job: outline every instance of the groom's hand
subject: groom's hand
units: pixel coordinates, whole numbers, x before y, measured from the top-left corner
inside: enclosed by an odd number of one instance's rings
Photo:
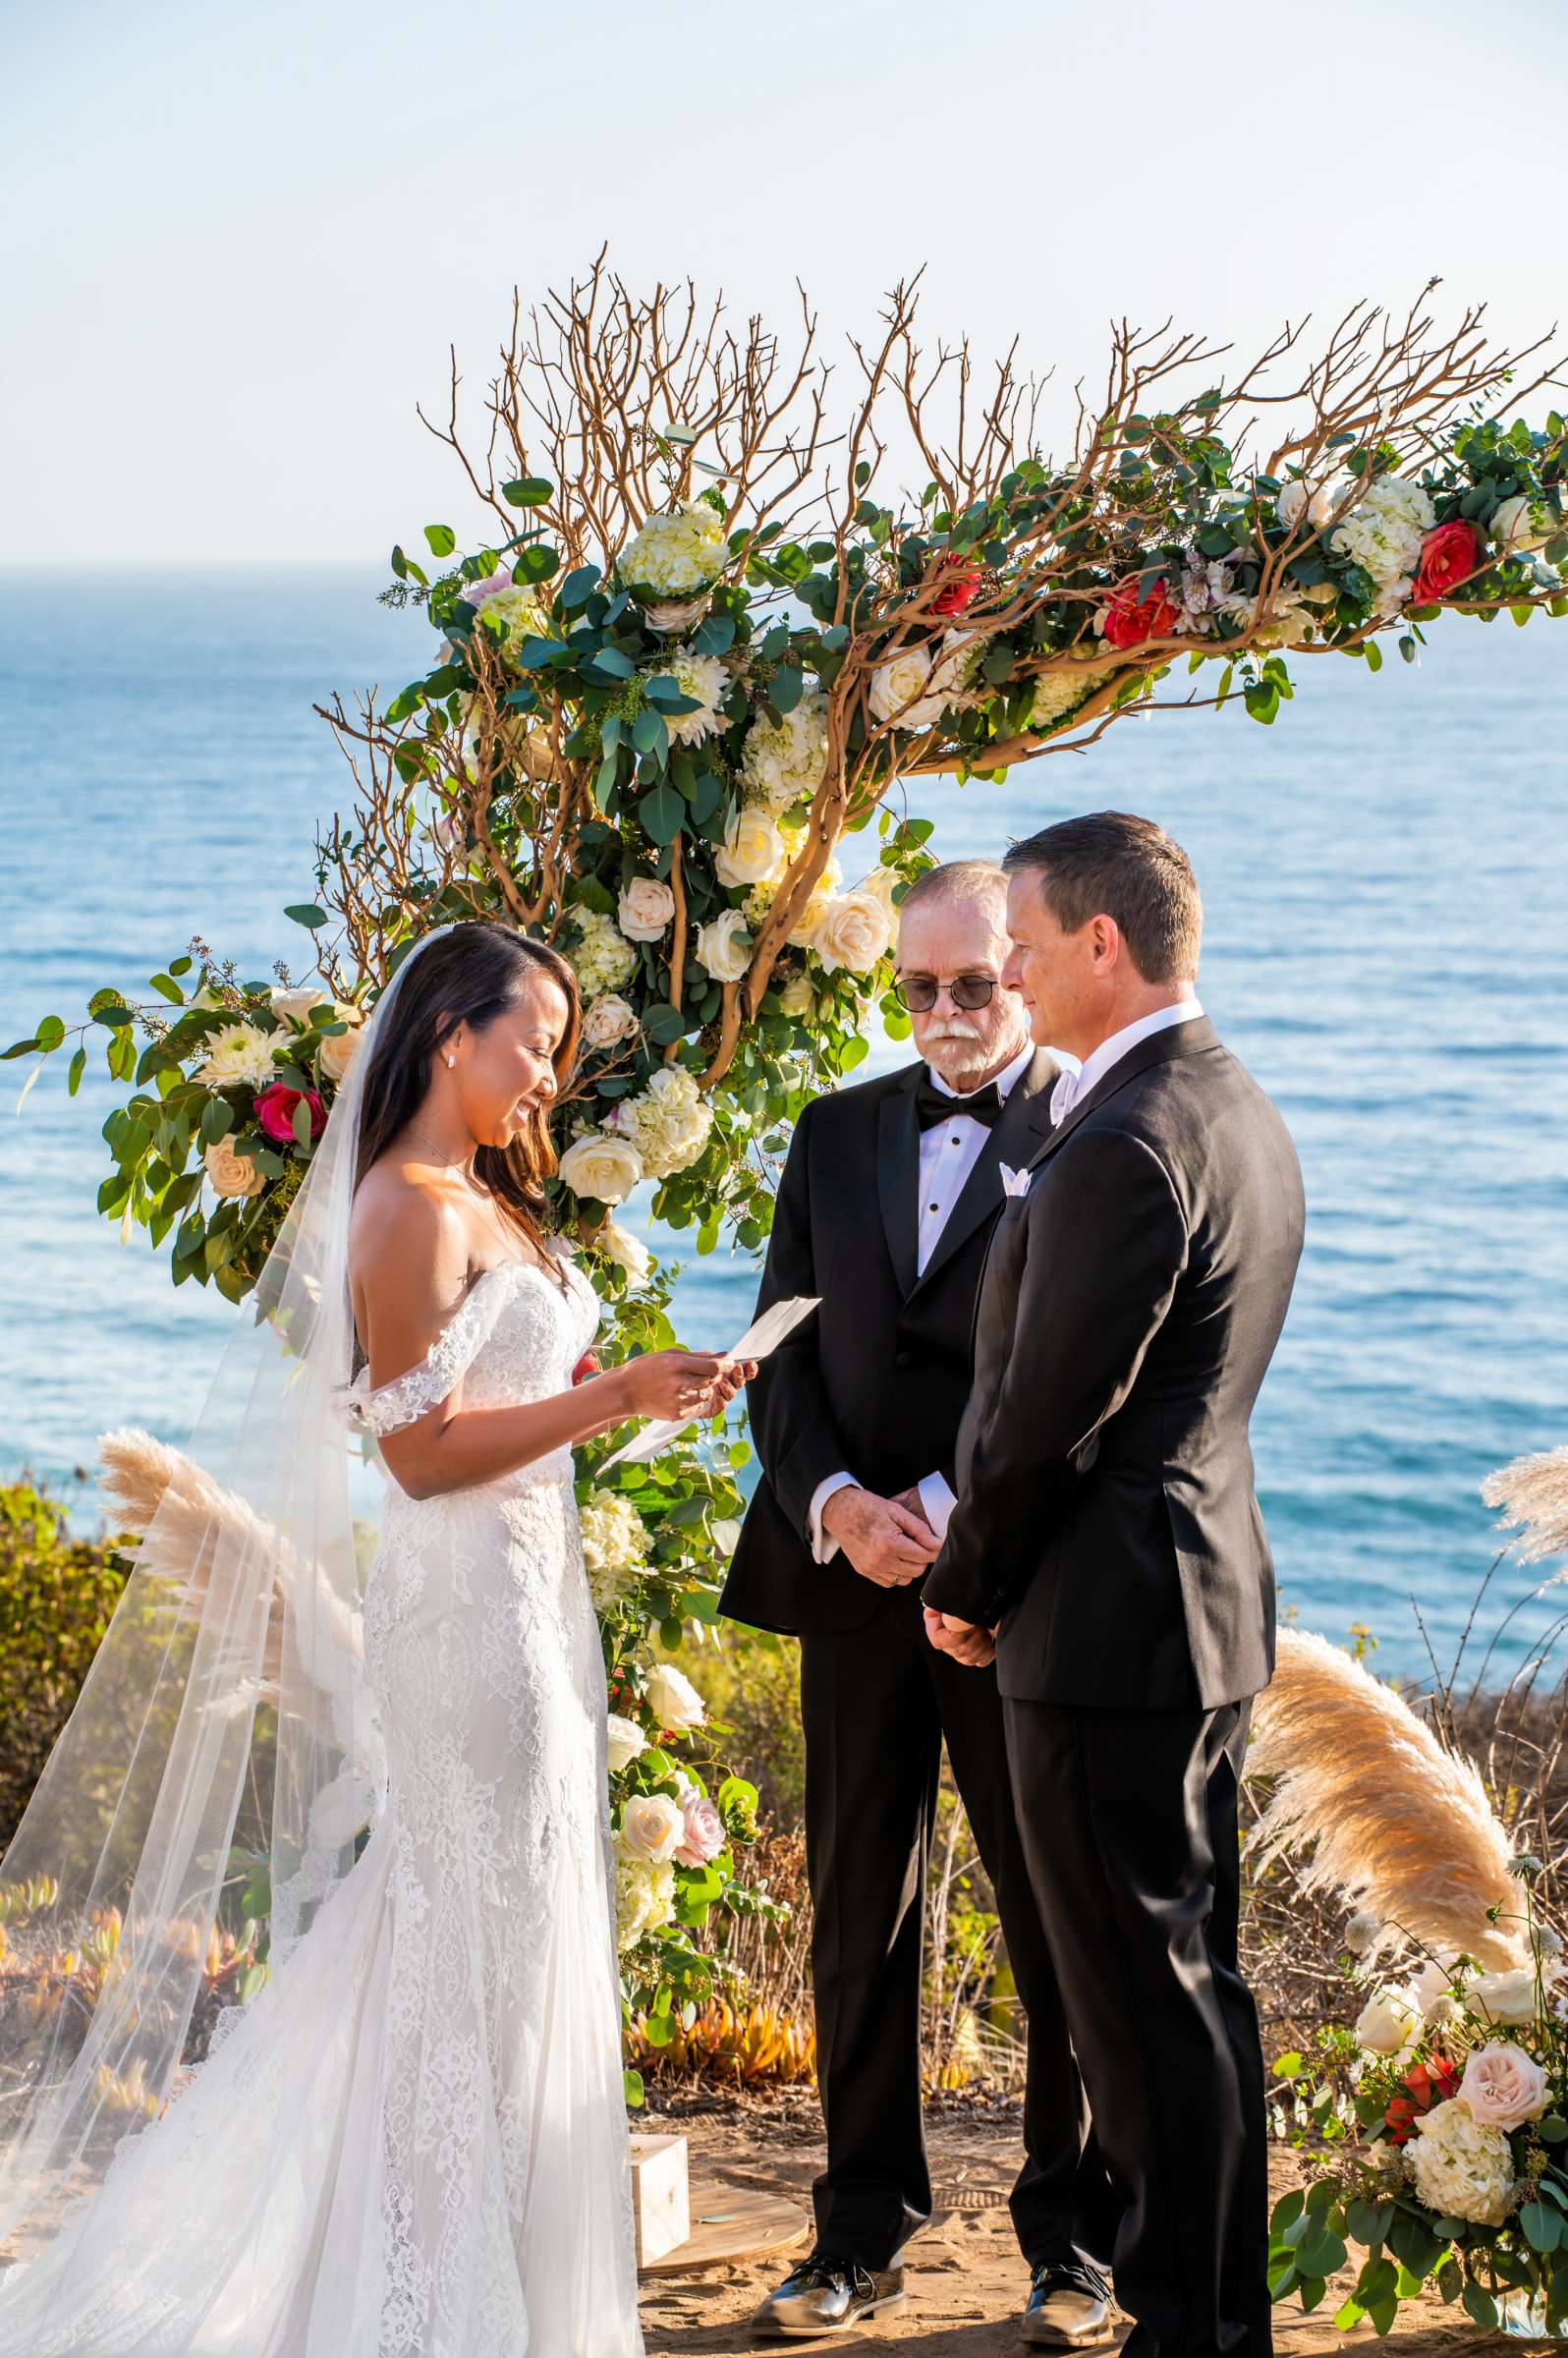
[[[926,1606],[924,1611],[927,1639],[935,1650],[948,1654],[966,1666],[985,1667],[994,1659],[996,1631],[971,1624]]]
[[[860,1487],[845,1487],[831,1494],[821,1511],[822,1528],[837,1544],[857,1573],[882,1588],[905,1587],[923,1576],[939,1550],[939,1542],[923,1516],[896,1499],[888,1499]]]

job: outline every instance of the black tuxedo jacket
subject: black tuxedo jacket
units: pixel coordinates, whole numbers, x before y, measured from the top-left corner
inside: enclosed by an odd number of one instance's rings
[[[952,1479],[960,1499],[922,1593],[927,1604],[999,1630],[997,1674],[1003,1695],[1060,1706],[1208,1710],[1260,1691],[1273,1670],[1275,1618],[1271,1560],[1257,1501],[1248,1432],[1252,1408],[1281,1330],[1303,1243],[1304,1204],[1295,1149],[1275,1109],[1202,1017],[1147,1039],[1101,1078],[1055,1130],[1036,1139],[1029,1195],[1009,1201],[992,1233],[977,1313],[974,1391],[963,1421]]]
[[[791,1295],[822,1295],[822,1308],[762,1364],[748,1398],[761,1471],[721,1598],[722,1611],[751,1625],[795,1634],[847,1630],[867,1621],[883,1592],[837,1557],[825,1566],[814,1563],[808,1534],[809,1505],[820,1481],[839,1470],[886,1496],[951,1465],[971,1381],[975,1302],[989,1230],[1004,1201],[1000,1164],[1017,1165],[1036,1149],[1058,1066],[1047,1051],[1036,1051],[989,1132],[924,1273],[917,1278],[920,1134],[914,1102],[921,1064],[818,1098],[806,1108],[794,1135],[780,1186],[757,1310]]]

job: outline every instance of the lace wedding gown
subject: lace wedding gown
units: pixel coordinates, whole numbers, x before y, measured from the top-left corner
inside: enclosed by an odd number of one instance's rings
[[[364,1851],[277,1971],[161,2119],[131,2139],[47,2250],[0,2286],[2,2358],[629,2358],[641,2351],[613,1933],[602,1664],[580,1544],[568,1450],[503,1479],[421,1501],[390,1483],[364,1609],[364,1662],[385,1748],[386,1787]],[[565,1289],[532,1263],[509,1261],[479,1277],[421,1365],[378,1391],[353,1386],[358,1414],[380,1434],[414,1421],[462,1383],[465,1406],[517,1403],[564,1390],[598,1322],[592,1286],[564,1259]]]

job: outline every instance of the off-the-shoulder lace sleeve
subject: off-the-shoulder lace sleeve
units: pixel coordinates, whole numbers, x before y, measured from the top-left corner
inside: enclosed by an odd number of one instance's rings
[[[366,1366],[348,1388],[347,1403],[351,1419],[378,1435],[385,1435],[418,1421],[448,1397],[492,1331],[502,1301],[502,1287],[496,1280],[508,1263],[486,1271],[476,1282],[420,1363],[388,1383],[371,1389]]]

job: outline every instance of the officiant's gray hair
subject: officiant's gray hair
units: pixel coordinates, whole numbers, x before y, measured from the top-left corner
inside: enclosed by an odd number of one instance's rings
[[[1008,877],[998,862],[975,857],[939,865],[924,871],[909,888],[898,907],[901,922],[919,907],[942,902],[994,904],[999,917],[1006,900]]]

